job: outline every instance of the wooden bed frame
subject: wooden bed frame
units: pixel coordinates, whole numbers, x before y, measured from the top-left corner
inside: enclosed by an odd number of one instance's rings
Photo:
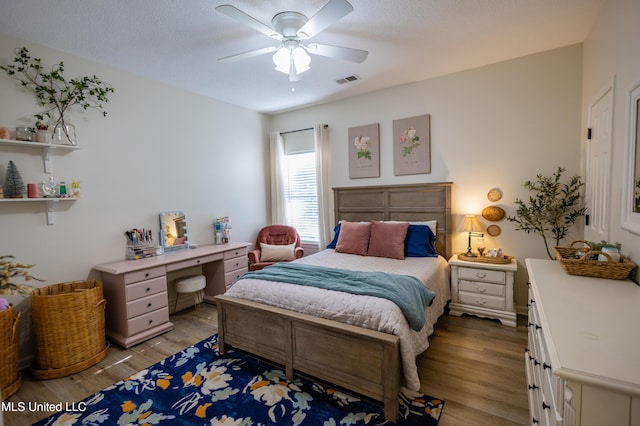
[[[385,418],[393,422],[397,421],[399,411],[398,396],[403,375],[398,336],[367,329],[228,296],[216,296],[218,316],[219,350],[223,354],[228,345],[285,366],[286,377],[293,380],[294,372],[304,373],[355,392],[383,403]],[[376,220],[419,221],[437,220],[437,250],[448,259],[451,253],[451,183],[432,183],[428,184],[394,185],[340,188],[334,188],[335,220],[363,221]]]

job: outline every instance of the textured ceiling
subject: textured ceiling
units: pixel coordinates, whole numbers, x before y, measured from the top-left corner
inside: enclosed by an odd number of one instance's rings
[[[311,40],[316,42],[370,51],[368,58],[361,64],[312,55],[311,70],[305,72],[293,93],[287,76],[274,70],[270,54],[230,63],[219,63],[216,58],[278,44],[267,36],[243,25],[216,11],[215,7],[222,4],[231,4],[265,24],[270,24],[272,16],[281,11],[294,10],[311,17],[326,4],[323,0],[0,0],[0,32],[105,64],[210,97],[265,113],[274,113],[421,80],[584,41],[604,0],[349,0],[354,10]],[[356,73],[362,80],[340,85],[335,81]],[[11,59],[13,52],[0,52],[0,60]]]

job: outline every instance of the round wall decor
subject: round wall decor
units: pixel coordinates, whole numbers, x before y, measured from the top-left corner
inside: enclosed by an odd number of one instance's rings
[[[488,200],[494,202],[499,201],[502,197],[502,191],[498,188],[493,188],[488,192],[487,196]]]
[[[505,216],[505,212],[501,207],[495,206],[490,206],[483,209],[482,213],[482,217],[487,220],[492,221],[498,221],[504,218]]]
[[[487,227],[487,232],[489,235],[494,237],[499,235],[501,232],[501,228],[497,225],[493,224]]]

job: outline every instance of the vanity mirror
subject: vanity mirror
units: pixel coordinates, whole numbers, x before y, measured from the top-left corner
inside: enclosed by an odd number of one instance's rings
[[[161,212],[159,216],[160,220],[161,237],[161,241],[164,252],[189,248],[187,225],[184,212],[178,211],[169,211],[167,212]]]
[[[622,212],[622,227],[637,234],[640,234],[640,81],[628,92],[627,116],[628,124],[626,142],[626,157],[623,187]]]

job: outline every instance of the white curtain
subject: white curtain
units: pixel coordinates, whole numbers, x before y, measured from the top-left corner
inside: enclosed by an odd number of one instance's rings
[[[284,187],[285,181],[283,173],[284,169],[283,163],[284,161],[284,140],[280,131],[272,131],[270,137],[270,156],[271,178],[271,220],[273,224],[287,224],[286,204]]]
[[[329,130],[327,124],[318,124],[314,126],[314,136],[316,159],[316,165],[318,198],[319,244],[319,249],[324,249],[332,237],[330,234],[332,230],[330,219],[331,217],[329,208],[330,206],[329,202],[331,198],[331,190],[329,182],[329,175],[330,167],[329,160],[330,156],[329,137]]]

